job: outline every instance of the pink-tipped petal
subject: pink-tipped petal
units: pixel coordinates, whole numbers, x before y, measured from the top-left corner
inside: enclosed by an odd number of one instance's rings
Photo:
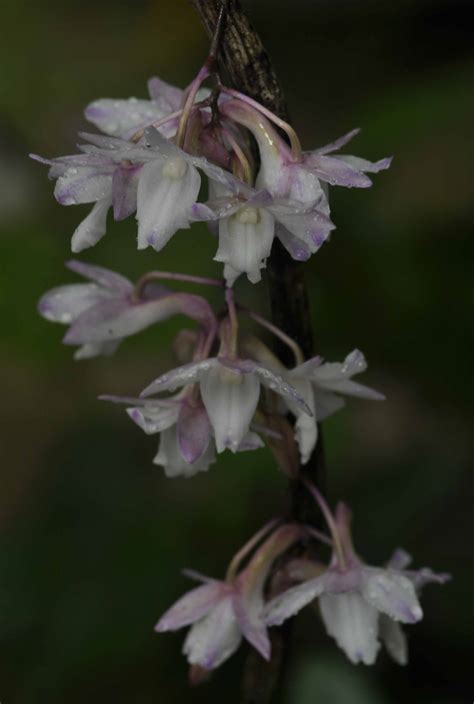
[[[361,593],[366,601],[379,611],[383,612],[393,619],[405,623],[414,623],[420,620],[423,615],[414,586],[408,578],[397,572],[369,567],[365,567],[362,572],[361,587]]]
[[[163,615],[155,626],[155,630],[159,632],[174,631],[191,624],[202,618],[218,605],[225,596],[224,586],[222,582],[214,580],[193,589],[182,597]]]
[[[70,260],[66,262],[66,266],[72,271],[95,282],[99,285],[105,288],[126,294],[131,293],[133,286],[129,280],[123,276],[111,270],[95,265],[76,260]]]
[[[199,402],[186,399],[181,403],[177,424],[177,437],[179,450],[182,456],[188,463],[192,464],[201,458],[208,447],[211,437],[211,427],[208,415],[203,405]]]
[[[268,625],[273,626],[280,625],[289,618],[295,615],[302,609],[323,593],[325,588],[323,576],[305,582],[286,591],[271,600],[267,605],[265,611],[265,620]]]

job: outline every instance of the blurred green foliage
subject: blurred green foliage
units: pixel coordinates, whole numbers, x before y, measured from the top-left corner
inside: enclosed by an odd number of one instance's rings
[[[98,96],[144,96],[146,79],[155,73],[180,86],[189,81],[206,52],[206,37],[187,2],[170,0],[111,3],[4,0],[0,12],[4,34],[0,48],[0,233],[3,259],[0,286],[3,452],[0,515],[0,700],[4,704],[78,704],[84,702],[237,702],[243,653],[237,655],[200,689],[188,690],[185,663],[179,652],[183,635],[154,635],[152,628],[159,615],[189,585],[179,570],[185,565],[220,577],[232,552],[283,504],[286,484],[266,451],[236,457],[225,454],[208,474],[189,480],[166,480],[151,463],[157,439],[145,437],[118,408],[95,401],[100,392],[134,394],[174,362],[169,345],[184,320],[171,321],[125,342],[115,357],[74,364],[70,348],[59,345],[64,330],[39,319],[35,303],[45,290],[74,278],[62,265],[70,256],[69,237],[85,211],[56,205],[43,168],[25,158],[30,150],[48,156],[74,152],[76,130],[87,129],[81,110]],[[325,635],[315,612],[298,621],[282,698],[287,704],[397,704],[402,701],[450,704],[472,700],[469,651],[473,636],[472,547],[466,531],[472,511],[470,410],[472,394],[472,195],[473,53],[467,2],[442,0],[276,2],[246,3],[281,75],[293,119],[307,149],[324,143],[356,125],[364,127],[353,151],[371,159],[395,153],[394,167],[365,192],[333,190],[331,204],[338,228],[328,245],[307,265],[318,354],[339,360],[356,345],[366,352],[371,368],[365,379],[389,396],[383,407],[356,401],[325,424],[330,498],[344,497],[354,508],[356,541],[367,560],[382,563],[399,544],[413,553],[417,562],[455,575],[450,586],[425,590],[425,620],[410,632],[411,665],[400,670],[383,655],[373,669],[352,668]],[[216,243],[203,226],[178,234],[162,253],[136,252],[134,220],[111,224],[106,238],[82,258],[136,277],[154,267],[218,276],[220,266],[212,261]],[[265,312],[262,292],[240,282],[239,295]]]

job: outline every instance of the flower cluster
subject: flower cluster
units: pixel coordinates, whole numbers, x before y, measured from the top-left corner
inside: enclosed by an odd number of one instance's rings
[[[305,260],[318,250],[335,227],[331,220],[326,185],[365,188],[372,184],[367,174],[389,168],[390,157],[373,163],[358,157],[332,154],[347,144],[359,131],[355,129],[332,143],[311,152],[303,152],[294,130],[256,102],[234,90],[223,87],[217,100],[212,100],[207,90],[199,88],[205,72],[184,92],[156,78],[149,81],[150,100],[99,100],[86,107],[85,115],[103,134],[81,133],[80,154],[48,159],[32,157],[50,166],[49,177],[56,180],[54,196],[63,205],[94,203],[92,210],[75,231],[72,238],[72,250],[77,253],[96,244],[105,235],[107,212],[112,208],[114,220],[122,220],[135,213],[138,223],[137,243],[139,250],[150,246],[159,252],[177,231],[198,220],[207,222],[218,234],[219,242],[215,260],[223,263],[225,278],[229,287],[244,272],[253,284],[259,281],[276,236],[295,260]],[[253,136],[258,146],[260,167],[256,170],[249,146],[249,135]],[[205,202],[198,201],[203,173],[208,179],[209,200]],[[286,131],[291,142],[291,148],[277,132],[276,127]]]
[[[450,575],[433,573],[428,567],[413,571],[405,569],[412,558],[404,551],[397,550],[384,569],[366,565],[354,551],[349,528],[350,513],[344,504],[338,504],[334,517],[314,486],[308,485],[327,517],[331,538],[298,524],[285,524],[277,527],[255,552],[244,568],[240,569],[241,562],[269,529],[264,528],[240,550],[230,564],[224,581],[207,578],[193,572],[187,573],[205,583],[186,594],[163,615],[155,627],[157,631],[172,631],[192,625],[182,649],[191,667],[191,680],[196,681],[221,664],[236,651],[243,637],[268,661],[271,656],[271,647],[267,632],[269,626],[279,625],[309,604],[318,600],[322,618],[326,630],[353,663],[374,664],[381,640],[392,657],[400,666],[407,663],[407,641],[400,624],[412,624],[423,618],[418,596],[422,587],[429,582],[444,584]],[[328,565],[303,557],[292,559],[269,578],[273,562],[298,541],[308,542],[313,537],[318,537],[332,546],[333,556]]]
[[[241,306],[234,296],[233,284],[244,273],[253,284],[259,282],[276,237],[295,261],[304,261],[320,249],[334,229],[328,201],[328,186],[367,188],[373,183],[368,175],[389,168],[390,157],[375,162],[338,153],[359,131],[355,129],[326,146],[305,153],[293,128],[250,97],[222,85],[218,76],[211,91],[202,85],[215,71],[215,55],[184,91],[153,77],[149,83],[150,99],[98,100],[86,107],[85,116],[102,134],[82,133],[78,154],[50,159],[32,156],[49,167],[49,177],[55,180],[54,196],[61,205],[94,204],[71,238],[73,253],[95,245],[105,234],[109,209],[117,222],[136,214],[138,250],[150,247],[159,252],[176,232],[200,220],[218,239],[215,260],[223,264],[222,280],[159,270],[148,272],[135,282],[105,268],[72,260],[66,266],[88,281],[55,287],[41,298],[38,311],[45,319],[69,326],[63,343],[76,346],[75,359],[114,354],[123,339],[178,314],[189,318],[194,327],[179,331],[174,346],[180,366],[161,374],[137,396],[105,395],[102,399],[125,405],[129,417],[147,434],[160,435],[155,461],[169,477],[188,477],[207,470],[220,453],[250,451],[267,445],[281,469],[307,486],[327,522],[329,535],[301,522],[273,521],[256,534],[232,559],[223,581],[188,572],[203,583],[185,595],[161,617],[155,630],[168,631],[191,626],[183,648],[195,683],[234,654],[244,637],[266,660],[272,656],[268,627],[278,625],[317,599],[325,628],[353,663],[373,664],[382,641],[395,660],[403,665],[407,658],[406,638],[399,624],[412,624],[423,617],[418,597],[425,582],[445,583],[449,576],[406,569],[410,557],[398,550],[384,569],[366,565],[352,547],[348,509],[340,503],[333,514],[316,487],[303,478],[301,468],[309,462],[317,444],[320,423],[343,407],[347,396],[379,402],[383,395],[353,379],[368,368],[363,352],[353,349],[342,362],[327,362],[319,356],[306,359],[296,341],[257,312]],[[223,307],[216,312],[204,296],[170,288],[178,283],[218,287],[223,293]],[[283,364],[256,331],[262,328],[288,346],[294,357],[294,365]],[[331,546],[332,556],[327,564],[313,560],[315,539]],[[203,175],[207,178],[207,201],[200,200]],[[241,317],[246,317],[257,330],[243,331]]]

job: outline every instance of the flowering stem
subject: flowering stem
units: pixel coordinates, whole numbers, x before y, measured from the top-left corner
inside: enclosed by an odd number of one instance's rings
[[[220,287],[224,287],[225,283],[223,280],[178,273],[179,272],[153,271],[154,272],[149,272],[140,277],[135,286],[135,296],[139,299],[143,293],[144,289],[150,282],[158,280],[167,280],[180,281],[190,283]]]
[[[219,50],[219,60],[226,70],[232,86],[253,99],[286,123],[288,119],[283,93],[274,69],[259,37],[251,25],[238,0],[228,0],[226,25]],[[306,359],[313,355],[313,346],[308,296],[301,263],[293,262],[279,241],[275,241],[267,266],[272,316],[272,321],[299,344]],[[256,653],[250,652],[244,669],[242,704],[269,704],[282,689],[281,682],[283,677],[290,636],[290,627],[285,624],[283,628],[271,629],[272,653],[271,661],[267,663]],[[289,487],[292,500],[292,516],[294,520],[320,527],[320,514],[303,484],[298,480],[290,480]],[[320,430],[316,449],[308,463],[300,467],[299,474],[321,487],[324,477],[324,463],[322,435]],[[209,35],[213,36],[219,13],[219,2],[215,0],[190,0],[200,16]],[[281,341],[276,352],[283,362],[290,366],[291,352]]]
[[[301,365],[304,361],[304,356],[300,347],[292,338],[287,335],[277,326],[272,323],[262,316],[255,312],[242,306],[239,306],[239,310],[243,312],[260,325],[268,330],[285,344],[292,351],[295,358],[296,365]]]

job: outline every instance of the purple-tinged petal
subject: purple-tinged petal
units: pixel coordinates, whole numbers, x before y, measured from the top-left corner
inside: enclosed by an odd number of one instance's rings
[[[377,173],[390,167],[393,157],[384,158],[375,162],[370,162],[370,161],[359,157],[348,155],[338,155],[334,157],[348,164],[361,172]]]
[[[250,423],[257,407],[260,390],[259,382],[255,376],[242,374],[219,364],[210,369],[203,375],[200,383],[202,400],[208,412],[215,436],[217,451],[221,452],[227,448],[235,452],[248,432]]]
[[[93,281],[102,287],[125,294],[131,293],[133,289],[133,285],[128,279],[121,275],[108,269],[76,260],[70,260],[65,263],[66,267],[78,274]]]
[[[177,230],[189,227],[192,208],[198,197],[201,181],[198,171],[181,157],[178,156],[172,159],[164,160],[159,158],[146,164],[141,171],[138,183],[137,203],[138,235],[138,248],[142,249],[151,246],[158,251],[167,243]]]
[[[164,117],[172,109],[164,111],[155,101],[132,98],[126,99],[100,99],[88,105],[84,112],[86,119],[97,127],[104,133],[113,136],[122,137],[144,124],[149,124]]]
[[[230,595],[224,598],[203,618],[194,624],[187,636],[183,648],[183,652],[186,656],[190,664],[199,665],[206,670],[211,670],[216,668],[231,656],[238,648],[242,639],[242,635],[234,614]]]
[[[225,586],[221,581],[214,580],[188,592],[175,603],[160,619],[155,627],[156,632],[174,631],[191,624],[204,617],[210,610],[215,608],[225,596]]]
[[[371,186],[372,182],[367,176],[356,168],[347,163],[342,161],[336,157],[326,156],[313,152],[305,155],[303,166],[316,174],[322,180],[334,185],[349,187],[366,188]]]
[[[279,395],[286,400],[294,404],[310,416],[313,416],[311,409],[308,405],[303,397],[296,391],[294,387],[286,382],[283,377],[277,374],[265,367],[255,364],[253,373],[256,374],[262,384]]]
[[[319,154],[327,154],[332,152],[337,151],[348,143],[356,136],[360,133],[360,128],[355,128],[333,142],[326,145],[315,150]]]
[[[111,198],[109,196],[98,201],[94,206],[89,214],[80,224],[76,229],[72,237],[71,244],[71,248],[74,253],[79,253],[85,249],[95,245],[106,233],[106,224],[107,214],[111,204]]]
[[[374,664],[380,645],[377,640],[378,632],[378,615],[377,610],[364,601],[358,593],[342,593],[340,594],[322,594],[320,598],[320,606],[322,618],[328,634],[334,638],[339,646],[346,654],[351,662],[355,664],[361,662],[367,665]]]
[[[136,211],[137,205],[137,189],[139,176],[142,166],[135,166],[133,167],[125,167],[119,168],[114,172],[112,182],[113,204],[114,220],[119,221],[125,219]]]
[[[191,568],[184,568],[180,571],[183,575],[193,580],[206,584],[215,581],[214,579],[207,576]]]
[[[422,568],[418,570],[405,570],[403,573],[413,584],[418,594],[425,585],[431,583],[444,584],[451,580],[451,575],[447,573],[435,573],[429,568]]]
[[[233,595],[233,607],[239,628],[246,639],[260,654],[265,660],[269,661],[271,656],[271,646],[266,626],[263,617],[263,600],[261,595],[252,594],[252,597],[243,598],[238,592]]]
[[[165,373],[159,377],[142,391],[140,397],[147,397],[163,391],[173,391],[180,387],[197,382],[218,362],[216,358],[210,358],[199,362],[193,362],[176,368],[171,371]]]
[[[123,338],[136,333],[157,322],[165,320],[177,313],[183,312],[184,306],[181,294],[172,294],[155,300],[134,302],[128,298],[115,298],[101,302],[83,313],[74,323],[64,338],[65,344],[82,344]]]
[[[386,614],[392,619],[406,623],[414,623],[420,620],[423,615],[414,587],[411,581],[401,574],[390,570],[368,567],[362,569],[360,590],[364,599],[376,609]]]
[[[180,410],[177,422],[177,437],[179,450],[182,456],[188,463],[192,464],[201,458],[207,449],[209,445],[211,437],[211,427],[208,415],[202,403],[193,401],[189,399],[185,399],[181,404]]]
[[[311,375],[311,379],[316,386],[326,390],[372,400],[384,400],[385,397],[380,393],[370,388],[352,381],[351,377],[366,370],[367,364],[364,356],[360,350],[354,349],[346,358],[343,363],[325,363],[315,368]]]
[[[57,287],[49,291],[42,296],[38,304],[38,311],[44,318],[52,322],[58,322],[64,324],[70,324],[79,317],[82,313],[106,298],[108,294],[99,289],[97,285],[92,284],[73,284]]]
[[[109,197],[111,190],[112,171],[114,167],[82,167],[69,167],[62,176],[58,178],[54,191],[54,195],[57,201],[63,205],[72,205],[84,203],[92,203]]]
[[[309,249],[311,253],[315,253],[328,238],[331,232],[335,229],[335,225],[331,221],[326,215],[317,209],[302,212],[292,211],[286,206],[283,207],[278,204],[270,209],[278,222],[295,237],[301,241],[303,247]]]
[[[167,83],[155,75],[149,79],[147,85],[151,99],[160,103],[163,101],[167,103],[171,112],[177,111],[181,106],[184,94],[183,90]]]
[[[265,619],[267,624],[271,626],[280,625],[289,618],[297,614],[303,608],[324,592],[324,576],[319,576],[314,579],[307,581],[284,592],[271,600],[267,605],[265,611]]]
[[[399,623],[393,620],[384,614],[381,614],[379,618],[379,632],[380,638],[387,651],[396,663],[403,666],[407,664],[408,660],[408,652],[407,639]]]
[[[307,244],[291,233],[280,223],[276,223],[275,230],[275,235],[280,241],[295,261],[307,261],[311,256],[312,251]]]
[[[203,454],[196,460],[192,463],[187,462],[182,456],[179,450],[177,434],[175,427],[170,427],[162,432],[160,438],[159,450],[152,463],[163,467],[166,476],[170,478],[181,477],[189,478],[200,472],[208,470],[210,465],[215,462],[215,447],[213,442],[209,443],[207,448]]]

